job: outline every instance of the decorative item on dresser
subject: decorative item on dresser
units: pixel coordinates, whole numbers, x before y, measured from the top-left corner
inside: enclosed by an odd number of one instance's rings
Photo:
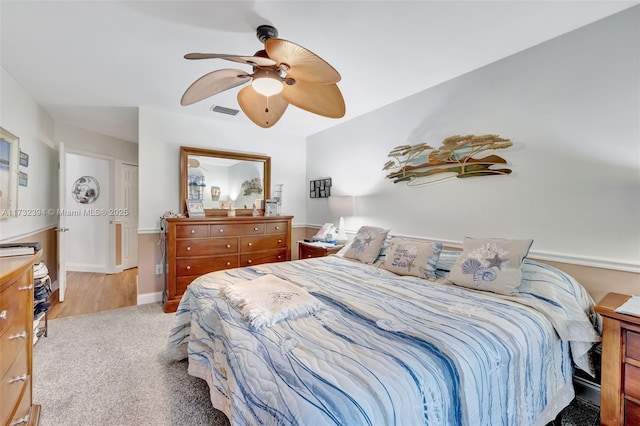
[[[189,284],[200,275],[219,270],[249,266],[265,263],[278,262],[291,260],[291,226],[292,216],[239,216],[237,217],[213,217],[193,219],[179,218],[167,218],[167,228],[166,249],[168,266],[164,296],[165,312],[175,312],[182,295]]]
[[[314,243],[302,241],[298,241],[298,259],[304,259],[320,257],[329,256],[327,255],[336,253],[342,249],[344,245],[332,245],[324,243]]]
[[[0,385],[0,425],[17,425],[21,424],[38,425],[40,412],[40,405],[32,405],[32,357],[33,335],[33,287],[34,280],[33,265],[39,261],[42,252],[38,251],[33,255],[15,256],[0,259],[0,376],[2,381]]]
[[[627,315],[614,311],[631,297],[630,296],[616,293],[608,293],[598,304],[595,309],[603,318],[602,372],[600,417],[601,425],[640,425],[640,316]]]

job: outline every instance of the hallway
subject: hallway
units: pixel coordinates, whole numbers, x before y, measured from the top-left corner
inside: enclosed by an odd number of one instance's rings
[[[83,272],[67,272],[67,288],[64,302],[58,302],[58,292],[54,292],[49,298],[51,305],[48,318],[52,319],[78,315],[137,305],[137,268],[131,268],[120,273],[114,274],[107,274]]]

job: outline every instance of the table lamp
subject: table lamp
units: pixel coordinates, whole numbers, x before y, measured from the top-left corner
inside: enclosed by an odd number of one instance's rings
[[[348,240],[345,227],[344,218],[346,216],[353,216],[355,211],[355,198],[352,196],[329,196],[329,209],[333,217],[340,217],[338,228],[338,232],[336,238],[336,242],[340,244],[345,244]]]

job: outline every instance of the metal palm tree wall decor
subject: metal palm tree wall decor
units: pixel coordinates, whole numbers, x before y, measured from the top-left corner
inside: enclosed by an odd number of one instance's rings
[[[437,149],[425,143],[397,146],[388,155],[391,159],[384,165],[383,170],[392,170],[386,177],[395,183],[404,182],[411,186],[416,186],[453,177],[461,178],[509,174],[513,171],[508,168],[492,168],[493,166],[507,164],[506,160],[496,155],[490,155],[480,158],[475,157],[484,151],[508,148],[514,144],[508,139],[501,138],[497,135],[456,135],[444,139],[441,146]],[[440,173],[447,173],[446,178],[438,179],[431,178]]]

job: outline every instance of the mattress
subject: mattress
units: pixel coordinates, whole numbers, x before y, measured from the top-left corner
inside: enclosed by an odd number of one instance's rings
[[[592,315],[593,302],[577,282],[553,268],[526,261],[519,296],[505,296],[454,286],[443,277],[435,282],[414,277],[398,276],[386,270],[336,256],[325,257],[214,272],[195,279],[182,297],[169,341],[169,352],[177,359],[188,357],[190,374],[208,381],[213,406],[223,411],[235,425],[543,425],[552,420],[573,398],[572,376],[575,363],[588,370],[586,355],[593,342],[599,340],[596,317]],[[322,302],[322,309],[301,318],[287,319],[256,331],[238,308],[219,296],[221,287],[266,276],[275,276],[302,288]]]

